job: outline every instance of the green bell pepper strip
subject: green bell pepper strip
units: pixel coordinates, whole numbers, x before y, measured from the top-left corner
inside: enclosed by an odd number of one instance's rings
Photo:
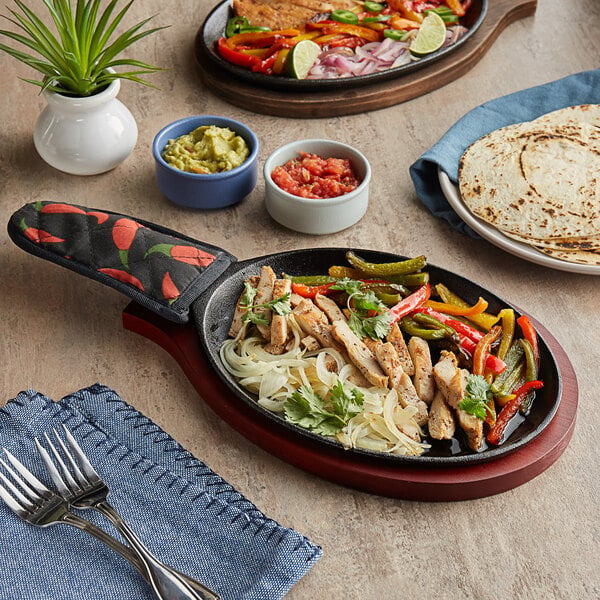
[[[442,328],[437,328],[431,329],[421,326],[415,319],[410,316],[405,316],[400,323],[400,328],[406,333],[411,336],[415,336],[429,341],[445,339],[449,337],[447,331]]]
[[[283,277],[291,280],[295,283],[304,284],[308,286],[316,286],[328,284],[337,282],[340,278],[324,275],[295,276],[290,276],[284,274]]]
[[[503,393],[507,382],[513,372],[519,368],[521,368],[521,374],[523,365],[524,351],[521,345],[516,341],[514,341],[503,359],[506,365],[506,369],[499,375],[495,378],[491,385],[491,392],[498,396],[505,395],[511,391]]]
[[[443,330],[448,338],[453,339],[458,345],[460,341],[457,332],[453,328],[448,325],[429,315],[420,312],[416,312],[411,317],[418,323],[422,325],[426,325],[434,329]]]
[[[515,397],[504,406],[499,414],[495,424],[487,434],[486,438],[489,443],[496,445],[500,444],[506,428],[508,424],[518,411],[523,399],[533,391],[543,387],[543,381],[535,380],[524,383],[515,393]]]
[[[538,377],[538,365],[537,365],[533,349],[529,341],[525,339],[518,339],[523,349],[525,358],[525,382],[536,380]],[[526,414],[531,406],[534,396],[533,392],[532,392],[526,396],[521,404],[519,409],[522,414]]]
[[[427,265],[425,256],[420,256],[402,261],[389,263],[372,263],[363,259],[350,250],[346,254],[347,259],[353,267],[369,275],[386,278],[387,276],[398,275],[405,275],[419,271]]]

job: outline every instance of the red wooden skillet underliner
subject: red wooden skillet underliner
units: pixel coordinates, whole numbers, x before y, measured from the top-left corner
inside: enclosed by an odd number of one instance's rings
[[[532,441],[509,455],[485,463],[462,466],[402,466],[379,462],[365,457],[357,457],[340,448],[327,447],[306,438],[290,436],[289,431],[254,411],[231,392],[210,367],[200,345],[196,330],[191,324],[178,325],[162,318],[134,303],[130,303],[123,313],[124,327],[155,342],[172,355],[202,398],[217,415],[252,442],[281,459],[306,471],[338,484],[379,495],[409,500],[430,501],[455,501],[476,499],[504,492],[526,483],[546,470],[561,456],[571,439],[575,424],[578,399],[578,386],[573,368],[565,352],[547,330],[537,323],[537,328],[553,351],[560,369],[563,383],[562,394],[556,414],[544,431]]]

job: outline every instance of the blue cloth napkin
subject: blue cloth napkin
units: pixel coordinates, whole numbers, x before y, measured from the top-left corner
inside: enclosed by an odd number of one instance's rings
[[[513,124],[532,120],[546,113],[572,105],[600,103],[600,68],[590,71],[582,72],[545,84],[510,94],[487,102],[470,111],[450,128],[438,142],[418,158],[411,166],[409,171],[418,197],[434,216],[444,219],[454,228],[473,237],[479,237],[471,228],[466,225],[450,206],[443,194],[438,179],[438,167],[445,171],[452,181],[457,182],[459,160],[466,148],[481,137],[498,128]]]
[[[321,550],[300,534],[273,521],[208,467],[183,448],[149,419],[127,404],[110,388],[97,384],[56,402],[32,390],[21,393],[0,410],[0,445],[13,453],[43,481],[50,483],[35,449],[33,438],[65,423],[111,489],[110,500],[155,555],[168,564],[197,579],[221,595],[224,600],[276,600],[283,597],[321,556]],[[0,500],[0,546],[2,550],[0,576],[0,600],[150,600],[155,596],[142,577],[121,557],[87,534],[65,525],[39,528],[20,520]],[[89,510],[79,514],[115,533],[100,514]]]

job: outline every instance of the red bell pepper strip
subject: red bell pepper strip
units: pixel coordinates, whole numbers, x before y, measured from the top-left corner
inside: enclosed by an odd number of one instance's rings
[[[543,387],[543,382],[539,380],[535,380],[526,383],[519,388],[515,393],[515,397],[506,404],[502,409],[497,419],[495,424],[488,433],[486,438],[489,443],[496,445],[500,444],[501,439],[507,426],[510,421],[518,411],[521,404],[525,397],[533,390],[539,389]]]
[[[333,282],[320,285],[307,285],[302,283],[292,282],[292,292],[297,294],[305,298],[315,298],[316,294],[327,295],[330,291],[331,286],[333,286],[337,282]]]
[[[429,298],[431,294],[431,288],[429,282],[420,287],[415,292],[404,298],[390,309],[392,320],[391,322],[393,323],[406,316],[417,309],[421,312],[425,312],[423,309],[423,305]]]
[[[448,325],[460,334],[469,338],[475,342],[479,342],[483,337],[483,333],[475,328],[459,320],[453,318],[443,313],[441,313],[426,306],[419,311],[431,316]]]
[[[485,367],[497,375],[506,369],[506,363],[495,355],[488,353],[485,357]],[[478,344],[468,337],[464,335],[459,334],[460,346],[472,356],[473,356]]]
[[[517,323],[521,328],[524,338],[530,343],[533,350],[536,366],[540,367],[539,366],[540,357],[539,354],[539,347],[538,336],[536,331],[530,320],[526,315],[523,315],[517,319]]]
[[[223,37],[218,40],[217,46],[218,51],[222,58],[233,64],[247,68],[253,71],[265,74],[269,74],[276,59],[275,53],[264,60],[260,58],[231,48],[228,44],[228,40]]]

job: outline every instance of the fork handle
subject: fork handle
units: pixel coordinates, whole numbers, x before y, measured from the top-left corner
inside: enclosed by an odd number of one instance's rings
[[[162,600],[221,600],[219,596],[199,583],[193,587],[176,571],[156,558],[147,548],[118,512],[106,500],[94,504],[94,508],[103,514],[118,530],[128,543],[146,569],[149,581],[158,597]]]
[[[119,554],[126,560],[149,582],[149,576],[146,566],[132,549],[119,541],[115,538],[99,527],[73,513],[66,513],[62,521],[94,537]],[[199,598],[203,598],[202,593],[206,594],[206,588],[196,580],[174,569],[171,569],[182,579],[197,593]],[[214,596],[205,596],[208,598],[219,598]]]

